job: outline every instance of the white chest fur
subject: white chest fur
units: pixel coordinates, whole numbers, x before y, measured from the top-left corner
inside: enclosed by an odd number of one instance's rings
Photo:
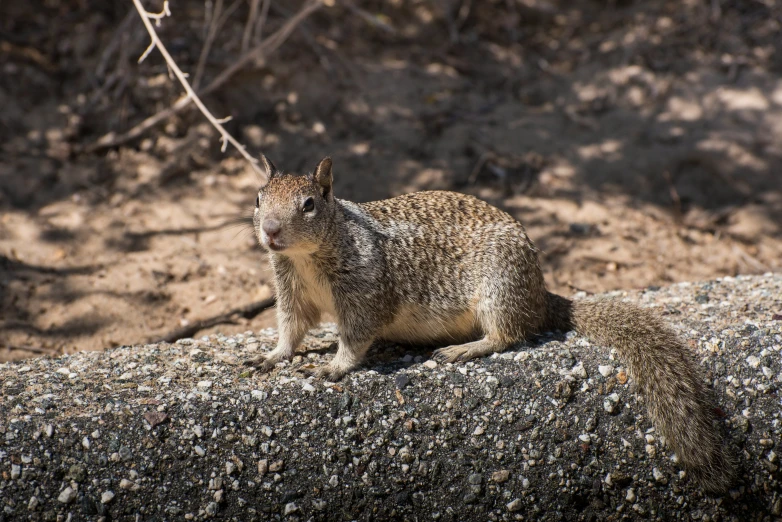
[[[294,290],[307,298],[310,301],[323,313],[335,315],[335,310],[333,296],[329,285],[323,275],[319,274],[315,265],[306,257],[292,259],[294,267],[296,273],[295,284],[301,287]]]

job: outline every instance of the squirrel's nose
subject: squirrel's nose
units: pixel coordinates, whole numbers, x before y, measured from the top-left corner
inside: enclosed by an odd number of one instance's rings
[[[280,232],[281,228],[281,223],[277,220],[272,218],[268,218],[263,221],[262,227],[263,231],[271,238],[275,236]]]

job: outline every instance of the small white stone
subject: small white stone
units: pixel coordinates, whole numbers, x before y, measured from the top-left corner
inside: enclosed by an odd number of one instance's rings
[[[226,462],[225,467],[227,476],[233,474],[236,470],[236,465],[232,462]]]
[[[213,383],[212,381],[205,380],[203,381],[199,381],[196,386],[200,389],[204,390],[209,389],[212,387]]]
[[[633,488],[629,488],[626,493],[626,500],[631,503],[635,502],[637,498]]]
[[[484,427],[479,425],[479,426],[476,427],[473,433],[473,435],[478,436],[482,435],[485,431],[485,429]]]
[[[134,488],[135,484],[135,483],[130,480],[126,479],[123,478],[120,482],[120,488],[123,489],[129,490]]]
[[[197,436],[195,437],[201,438],[203,435],[203,430],[201,426],[199,425],[194,425],[192,429],[193,433]]]
[[[438,365],[439,364],[435,361],[430,359],[430,360],[425,361],[423,364],[426,368],[433,369],[435,369]]]
[[[115,495],[112,491],[108,490],[104,492],[103,492],[101,496],[101,503],[106,504],[107,504],[112,501]]]
[[[570,370],[570,375],[574,377],[582,379],[587,379],[588,375],[583,365],[583,362],[580,362]]]
[[[597,367],[599,372],[603,377],[609,377],[613,372],[613,367],[609,365],[601,365]]]
[[[519,511],[522,507],[522,503],[520,499],[517,498],[510,502],[511,503],[506,504],[506,509],[510,512],[515,512]]]
[[[585,443],[590,443],[591,441],[591,436],[588,434],[582,434],[578,436],[579,440]]]
[[[656,447],[648,443],[645,447],[646,453],[651,457],[655,457],[656,453]]]
[[[90,441],[88,437],[84,437],[82,440],[82,444],[83,448],[89,450],[90,448]]]
[[[746,359],[747,364],[751,367],[754,368],[758,368],[760,364],[760,360],[758,357],[754,356],[748,356]]]
[[[58,495],[58,501],[64,504],[68,504],[74,501],[77,495],[76,491],[74,491],[71,487],[67,487]]]
[[[36,496],[32,496],[29,501],[28,504],[28,510],[33,511],[39,506],[40,502]]]
[[[194,450],[199,457],[203,457],[205,454],[205,450],[200,446],[196,445],[194,448]]]
[[[11,479],[15,479],[14,480],[19,478],[21,474],[21,466],[12,463],[11,468]]]
[[[668,482],[667,481],[664,474],[657,468],[653,468],[652,474],[656,482],[661,483],[663,483]]]
[[[303,386],[302,387],[303,391],[310,392],[315,392],[316,390],[317,389],[308,382],[305,382]]]
[[[292,514],[298,511],[299,508],[298,508],[296,504],[291,502],[291,503],[286,504],[284,508],[284,515],[287,516]]]

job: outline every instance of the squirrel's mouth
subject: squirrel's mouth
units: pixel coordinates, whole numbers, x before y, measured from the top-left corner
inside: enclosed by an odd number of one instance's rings
[[[268,241],[266,246],[270,249],[269,250],[278,252],[286,249],[286,246],[282,244],[273,242],[274,241]]]

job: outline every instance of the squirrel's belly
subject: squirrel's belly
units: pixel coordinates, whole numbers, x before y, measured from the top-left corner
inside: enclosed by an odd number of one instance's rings
[[[480,331],[476,316],[475,310],[456,311],[434,310],[418,305],[404,305],[398,311],[393,321],[384,328],[379,336],[382,340],[415,344],[434,343],[458,343],[470,341],[478,338]]]

